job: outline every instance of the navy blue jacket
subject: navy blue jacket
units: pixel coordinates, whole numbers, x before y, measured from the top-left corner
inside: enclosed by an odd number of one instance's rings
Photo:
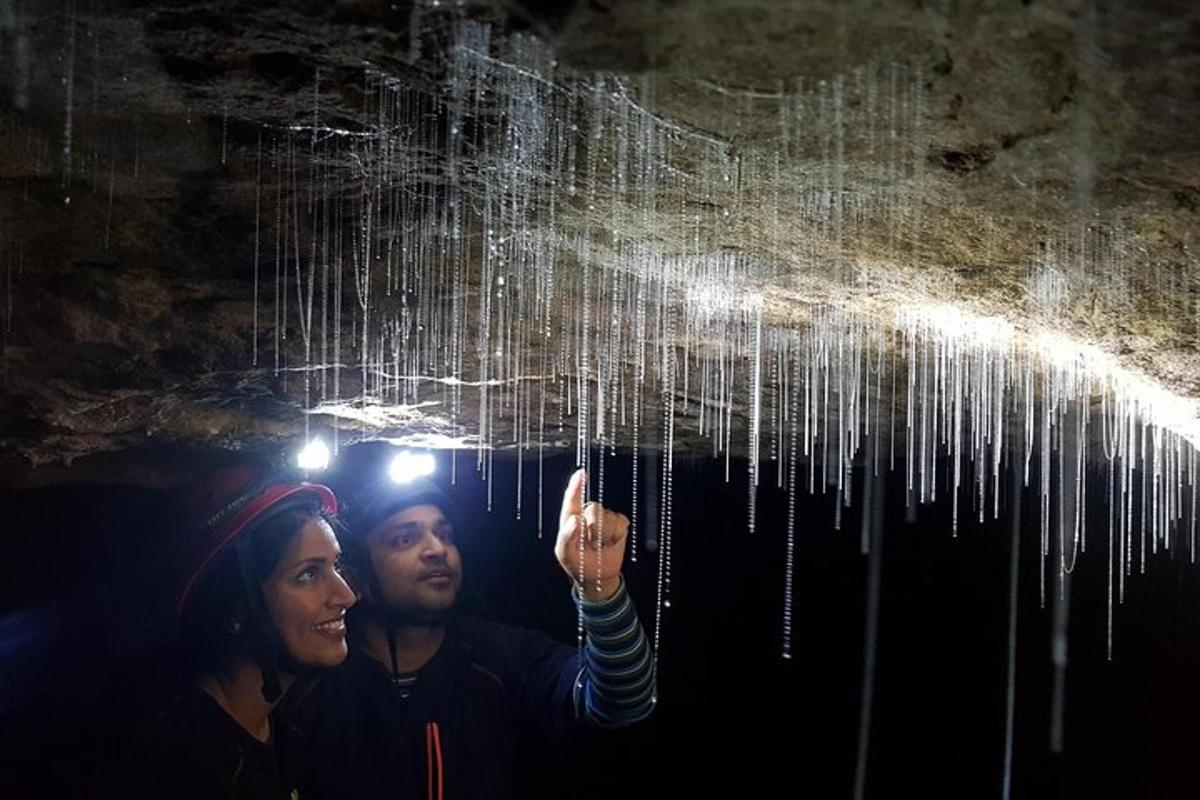
[[[558,737],[582,723],[577,690],[582,665],[578,651],[540,633],[470,617],[458,617],[449,622],[445,641],[435,657],[422,669],[407,701],[393,685],[387,668],[369,657],[354,651],[340,667],[320,672],[290,691],[286,714],[302,744],[301,800],[429,798],[439,800],[511,797],[517,744]]]

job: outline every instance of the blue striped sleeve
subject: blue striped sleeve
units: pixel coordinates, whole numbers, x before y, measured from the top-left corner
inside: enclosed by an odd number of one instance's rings
[[[623,579],[617,592],[606,601],[595,603],[582,600],[577,591],[573,591],[574,598],[581,611],[586,638],[582,666],[575,684],[575,702],[577,713],[599,727],[612,728],[628,725],[646,718],[652,713],[656,702],[656,683],[653,654]]]

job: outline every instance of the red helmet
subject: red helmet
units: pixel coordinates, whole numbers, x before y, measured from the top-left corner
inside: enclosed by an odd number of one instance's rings
[[[244,533],[266,518],[300,501],[316,501],[323,512],[332,515],[337,513],[337,502],[333,491],[320,483],[293,482],[271,475],[265,467],[248,464],[239,464],[212,472],[195,485],[185,506],[187,515],[184,524],[194,532],[175,605],[175,618],[178,624],[193,592],[212,563]]]

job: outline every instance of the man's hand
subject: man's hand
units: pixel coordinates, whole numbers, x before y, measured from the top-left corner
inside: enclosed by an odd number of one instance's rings
[[[624,514],[608,510],[596,502],[582,503],[586,476],[585,470],[580,468],[571,476],[562,501],[559,530],[555,546],[555,554],[561,566],[572,578],[584,599],[592,603],[609,599],[619,588],[629,520]]]

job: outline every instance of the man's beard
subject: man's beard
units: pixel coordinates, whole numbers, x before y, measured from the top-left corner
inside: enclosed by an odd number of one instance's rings
[[[394,626],[419,627],[434,627],[443,625],[455,606],[456,602],[442,609],[433,609],[418,607],[398,607],[389,605],[386,610],[386,616],[389,623]]]
[[[386,601],[380,602],[368,601],[362,604],[362,612],[386,626],[397,627],[437,627],[445,624],[446,620],[457,609],[458,599],[457,594],[451,604],[443,608],[432,608],[407,604],[394,604]]]

